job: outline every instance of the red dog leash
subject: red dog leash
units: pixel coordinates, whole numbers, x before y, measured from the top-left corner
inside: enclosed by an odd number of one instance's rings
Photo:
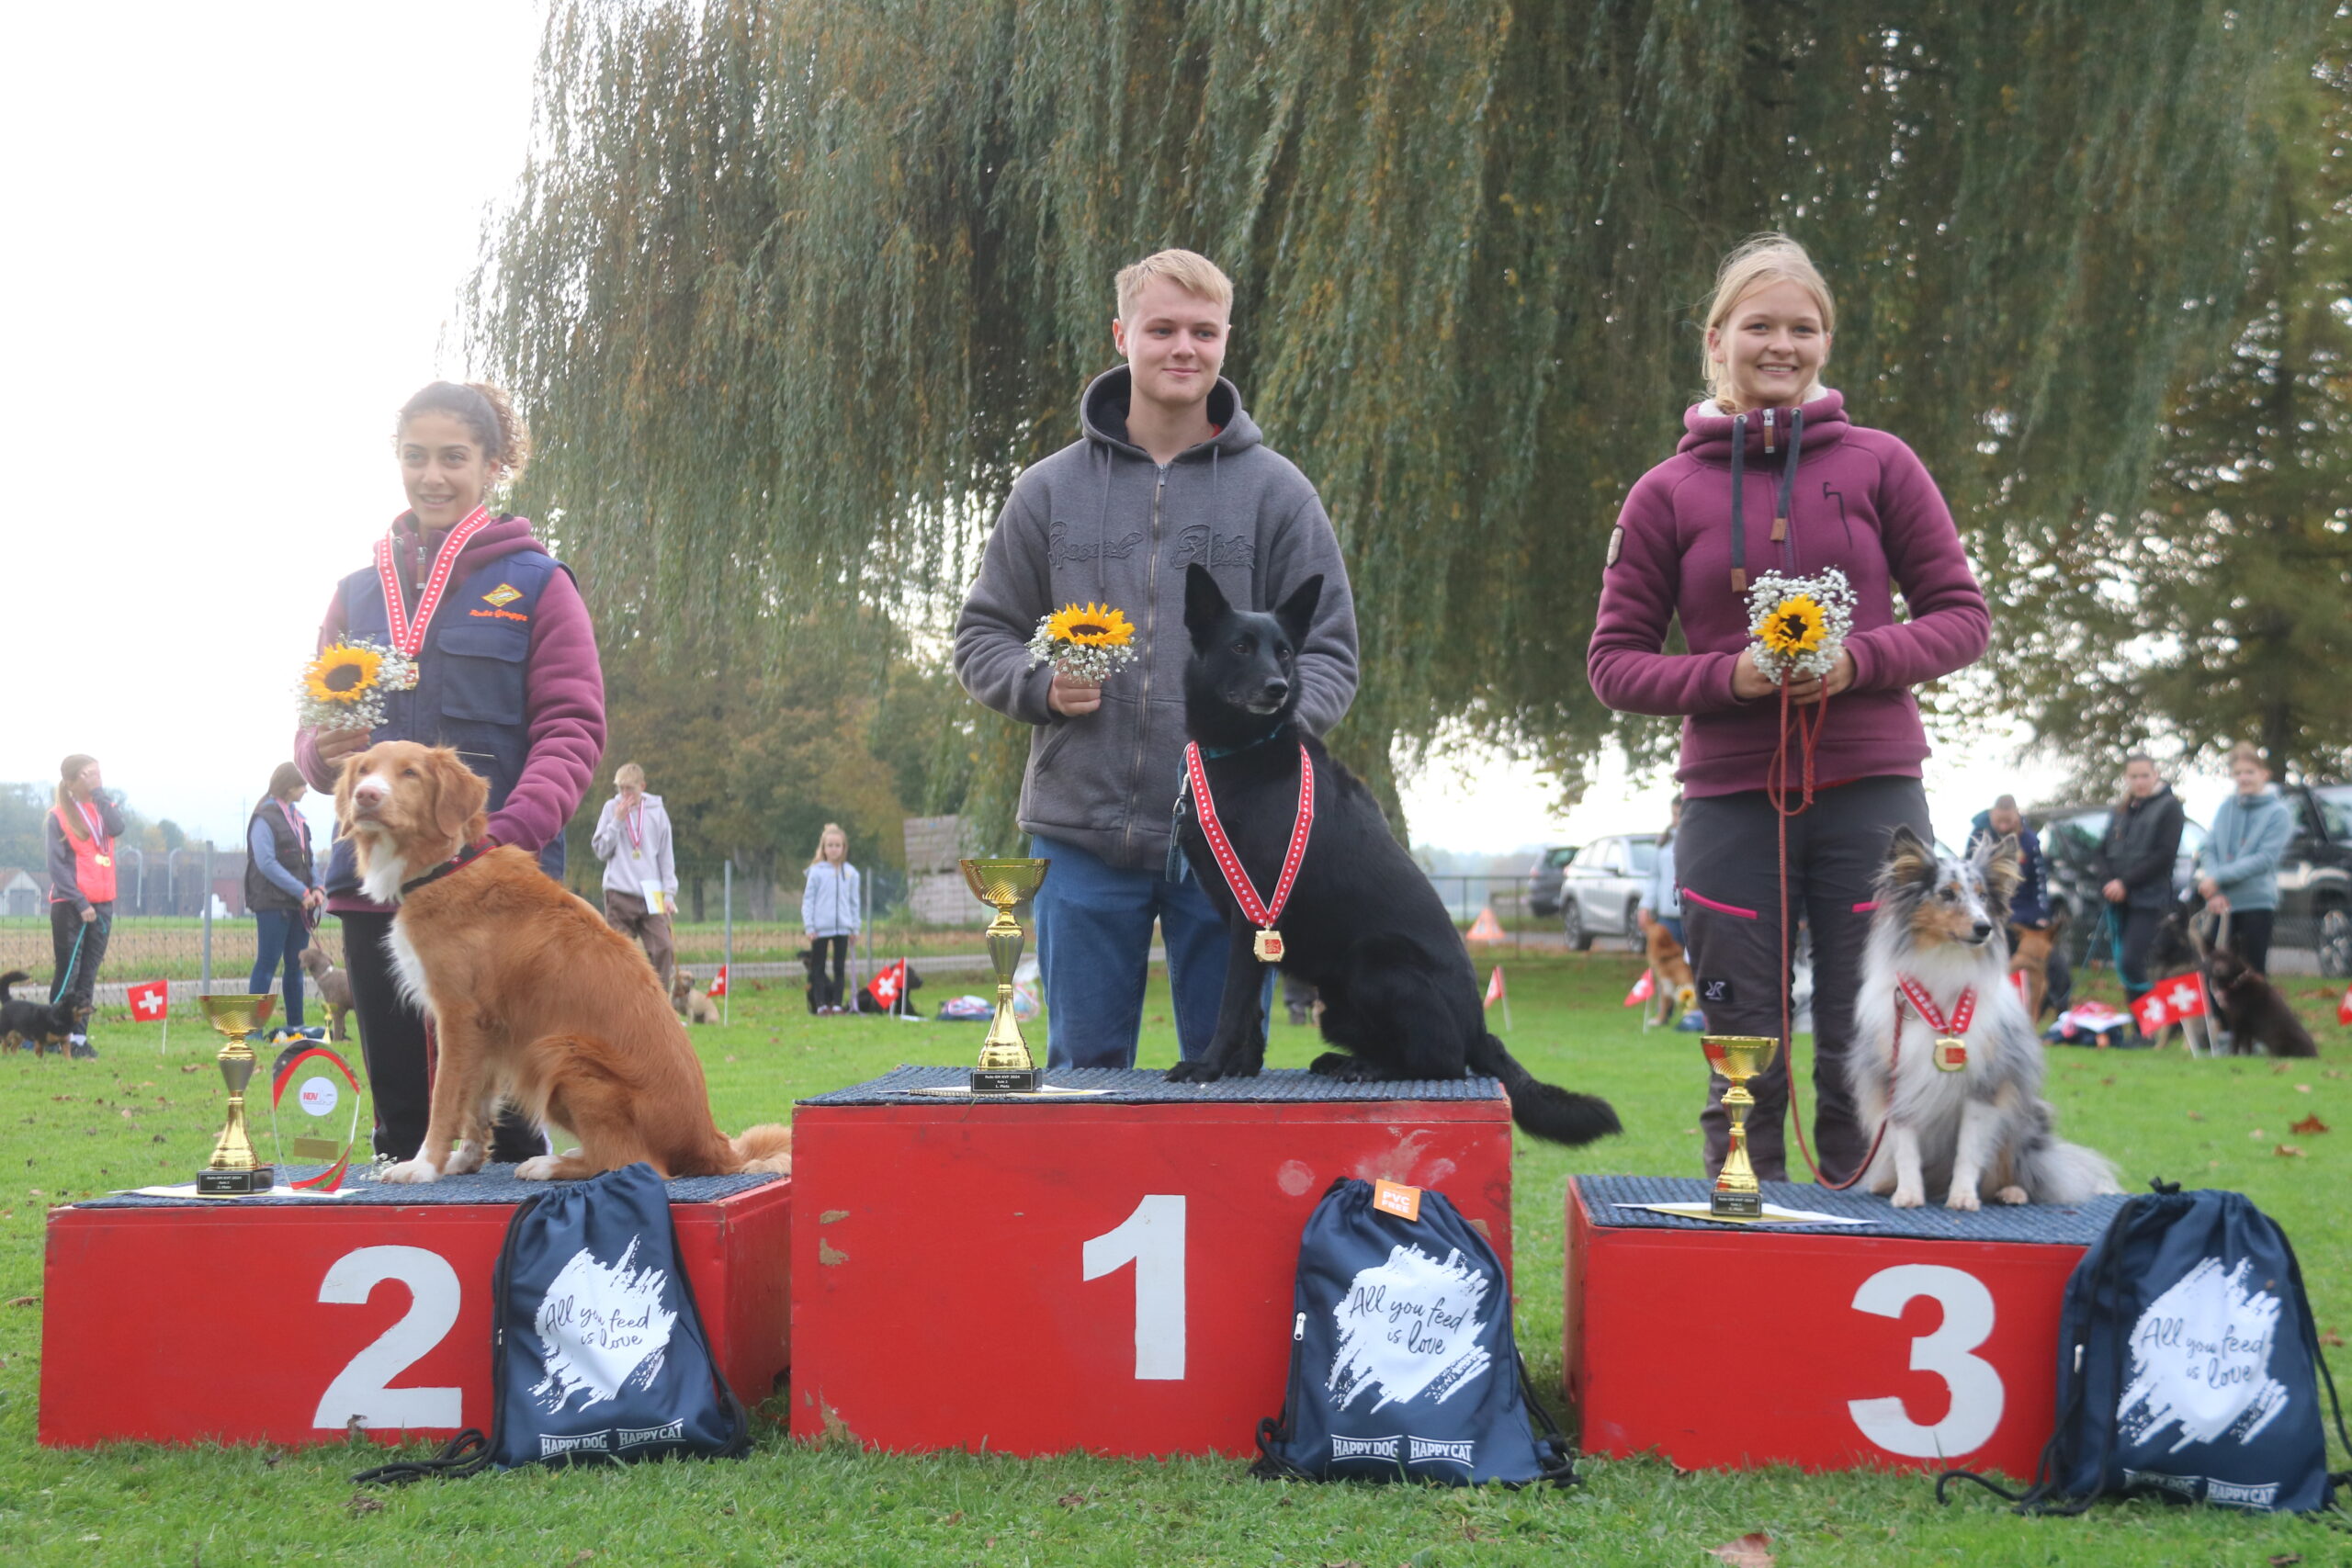
[[[1242,866],[1216,814],[1198,742],[1189,742],[1186,750],[1187,777],[1198,807],[1200,824],[1216,860],[1246,919],[1258,928],[1253,952],[1261,963],[1278,963],[1283,956],[1283,938],[1274,925],[1291,893],[1307,843],[1314,815],[1312,762],[1303,743],[1299,746],[1300,783],[1295,820],[1272,900],[1261,899]]]

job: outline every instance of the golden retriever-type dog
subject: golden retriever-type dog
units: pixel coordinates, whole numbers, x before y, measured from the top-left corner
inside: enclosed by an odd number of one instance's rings
[[[515,1171],[524,1179],[578,1179],[642,1160],[670,1178],[790,1170],[788,1127],[756,1126],[730,1142],[714,1125],[700,1065],[653,969],[635,942],[608,927],[598,911],[542,873],[529,853],[509,845],[481,851],[488,785],[448,749],[387,741],[346,761],[336,792],[338,823],[354,837],[364,893],[398,908],[387,944],[402,986],[434,1021],[439,1046],[426,1136],[417,1156],[386,1169],[383,1180],[421,1184],[481,1168],[488,1147],[488,1124],[501,1099],[548,1128],[575,1135],[580,1147],[524,1161]]]

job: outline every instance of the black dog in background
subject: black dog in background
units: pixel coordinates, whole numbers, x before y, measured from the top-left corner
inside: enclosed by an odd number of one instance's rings
[[[25,971],[11,971],[0,976],[0,1045],[12,1051],[21,1044],[30,1044],[36,1055],[52,1045],[62,1053],[71,1035],[83,1024],[91,1010],[75,1002],[55,1003],[13,999],[13,987],[30,978]]]
[[[1317,1057],[1312,1070],[1347,1079],[1456,1079],[1473,1071],[1503,1080],[1518,1123],[1532,1134],[1573,1145],[1622,1130],[1607,1101],[1537,1081],[1485,1027],[1480,991],[1464,942],[1427,877],[1395,838],[1371,792],[1294,721],[1299,694],[1294,660],[1318,604],[1323,579],[1312,577],[1271,615],[1234,609],[1205,569],[1187,567],[1185,624],[1194,649],[1184,678],[1188,732],[1200,745],[1216,814],[1261,897],[1272,897],[1295,819],[1302,758],[1314,769],[1314,825],[1289,900],[1274,922],[1284,942],[1281,970],[1312,984],[1321,999],[1323,1037],[1341,1049]],[[1260,1008],[1262,969],[1254,953],[1254,931],[1216,863],[1189,791],[1178,803],[1177,842],[1228,926],[1227,969],[1216,1032],[1204,1059],[1170,1068],[1171,1082],[1257,1075],[1267,1047]]]
[[[812,943],[809,947],[798,951],[795,955],[803,963],[806,978],[805,993],[808,1013],[813,1016],[817,1013],[827,990],[827,977],[820,948]]]
[[[924,982],[920,974],[910,966],[907,970],[905,987],[896,1005],[886,1009],[873,995],[870,984],[858,989],[854,996],[854,1010],[862,1015],[920,1018],[924,1015],[912,1004],[911,992],[922,987]]]
[[[2231,1032],[2231,1055],[2252,1055],[2258,1049],[2277,1057],[2314,1057],[2319,1054],[2312,1037],[2278,990],[2235,953],[2225,948],[2213,951],[2204,964],[2209,993],[2220,1016],[2219,1024]]]

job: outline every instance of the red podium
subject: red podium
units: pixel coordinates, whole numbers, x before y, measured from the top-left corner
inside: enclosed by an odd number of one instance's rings
[[[354,1417],[382,1440],[491,1425],[492,1284],[496,1259],[515,1205],[546,1186],[514,1181],[508,1166],[422,1188],[356,1185],[346,1198],[183,1201],[110,1197],[52,1210],[48,1220],[39,1438],[46,1446],[76,1446],[115,1440],[302,1443],[343,1440]],[[718,1367],[746,1403],[766,1399],[788,1362],[788,1268],[792,1182],[767,1177],[726,1177],[669,1183],[678,1244]]]
[[[1158,1072],[1057,1071],[1053,1084],[1110,1092],[1059,1100],[927,1099],[908,1091],[966,1082],[964,1069],[903,1067],[872,1083],[802,1102],[796,1111],[793,1432],[807,1438],[838,1431],[892,1451],[962,1449],[1034,1455],[1080,1450],[1126,1456],[1251,1452],[1257,1421],[1279,1411],[1284,1390],[1296,1254],[1304,1224],[1335,1177],[1383,1178],[1442,1190],[1510,1258],[1510,1136],[1508,1102],[1493,1079],[1351,1085],[1295,1070],[1206,1086],[1166,1084]]]
[[[1705,1201],[1708,1184],[1699,1179],[1585,1176],[1571,1181],[1566,1201],[1566,1354],[1569,1401],[1579,1408],[1586,1450],[1618,1457],[1655,1451],[1687,1468],[1745,1468],[1786,1462],[1809,1470],[1975,1468],[2030,1476],[2052,1426],[2059,1318],[2066,1278],[2121,1201],[2105,1198],[2078,1209],[1895,1210],[1884,1199],[1792,1184],[1765,1183],[1767,1202],[1863,1220],[1863,1225],[1734,1227],[1624,1205]]]

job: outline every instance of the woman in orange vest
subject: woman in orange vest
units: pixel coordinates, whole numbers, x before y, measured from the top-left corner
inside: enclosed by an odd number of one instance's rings
[[[86,1020],[97,972],[107,948],[116,889],[115,843],[124,826],[118,804],[103,790],[99,763],[87,754],[74,754],[63,759],[52,809],[46,819],[45,831],[55,966],[51,1002],[72,1002],[81,1009],[76,1028],[69,1037],[70,1054],[74,1058],[96,1058],[86,1037]]]

